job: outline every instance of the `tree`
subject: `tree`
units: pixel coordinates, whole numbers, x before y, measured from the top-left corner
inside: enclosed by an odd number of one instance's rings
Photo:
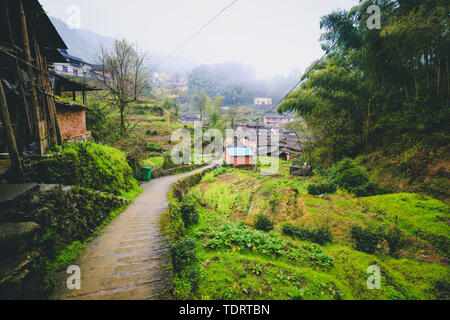
[[[100,79],[109,91],[109,96],[112,100],[112,104],[118,108],[120,113],[120,122],[121,134],[126,135],[125,117],[127,108],[130,103],[135,102],[145,89],[148,78],[144,65],[145,54],[140,53],[130,44],[125,40],[116,40],[112,49],[108,49],[102,46],[99,53],[98,58],[101,69]]]
[[[449,39],[448,8],[445,0],[380,0],[376,2],[381,8],[383,25],[381,30],[369,30],[366,22],[369,17],[367,9],[372,2],[367,0],[348,11],[337,11],[323,17],[321,22],[323,47],[330,54],[305,77],[299,89],[290,94],[278,108],[280,112],[295,111],[305,119],[312,133],[315,146],[323,164],[337,161],[346,156],[355,156],[362,152],[378,149],[397,154],[401,151],[421,143],[433,147],[447,144],[449,135],[448,126],[450,117],[449,98],[449,72],[448,65]]]
[[[176,103],[172,98],[168,96],[164,96],[163,101],[161,105],[162,108],[166,117],[168,123],[170,124],[171,117],[172,118],[178,118],[178,111]],[[171,111],[174,110],[174,112]]]

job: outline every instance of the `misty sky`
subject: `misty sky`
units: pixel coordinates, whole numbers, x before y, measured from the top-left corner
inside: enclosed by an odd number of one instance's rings
[[[232,7],[226,11],[211,25],[197,37],[180,50],[177,54],[200,63],[237,62],[253,66],[258,77],[263,77],[289,73],[296,68],[302,71],[323,54],[318,41],[321,33],[319,27],[320,17],[331,12],[335,9],[348,9],[357,4],[359,0],[240,0]],[[81,27],[109,37],[122,38],[138,43],[141,49],[154,52],[169,53],[219,12],[233,0],[76,0],[39,0],[49,15],[67,21],[69,15],[68,8],[75,3],[81,10]]]

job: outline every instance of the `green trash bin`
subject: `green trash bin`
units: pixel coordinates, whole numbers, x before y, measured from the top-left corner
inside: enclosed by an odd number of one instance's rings
[[[150,167],[143,167],[142,170],[142,177],[143,181],[150,181],[151,179],[151,172],[152,168]]]

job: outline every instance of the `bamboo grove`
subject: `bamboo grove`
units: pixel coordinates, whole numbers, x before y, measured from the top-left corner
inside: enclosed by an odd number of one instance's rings
[[[279,112],[295,111],[304,118],[313,137],[309,147],[314,146],[314,152],[323,164],[330,164],[344,157],[380,149],[386,152],[397,152],[418,144],[435,147],[445,145],[449,137],[449,44],[449,11],[448,2],[444,0],[381,0],[377,1],[363,1],[349,11],[336,11],[322,18],[320,27],[324,32],[321,37],[322,48],[330,54],[312,70],[296,91],[292,92],[278,108]],[[381,29],[369,29],[367,21],[370,17],[367,8],[374,4],[381,8]]]

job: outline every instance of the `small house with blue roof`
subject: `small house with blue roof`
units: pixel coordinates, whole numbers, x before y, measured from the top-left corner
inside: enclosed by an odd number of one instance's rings
[[[238,146],[234,147],[226,147],[224,151],[224,162],[227,164],[231,165],[231,164],[236,167],[240,166],[251,165],[253,164],[253,152],[251,148],[246,146]]]

